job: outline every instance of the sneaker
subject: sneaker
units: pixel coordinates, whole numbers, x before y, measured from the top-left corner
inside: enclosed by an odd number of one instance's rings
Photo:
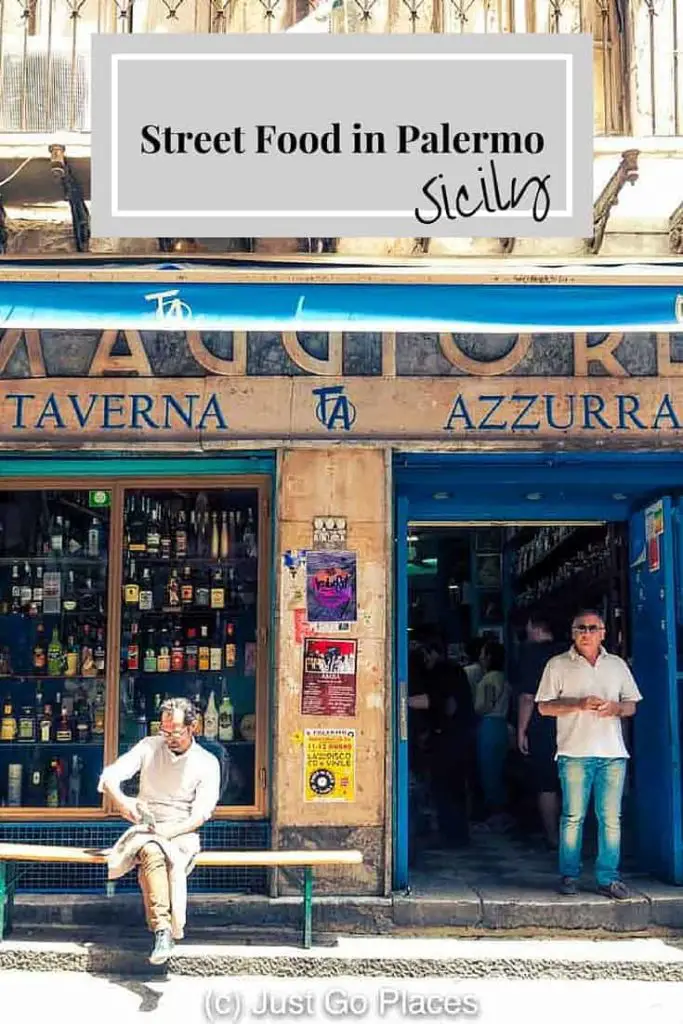
[[[563,877],[560,883],[559,890],[561,895],[573,896],[578,894],[578,889],[576,880],[570,877]]]
[[[170,929],[155,931],[155,943],[154,948],[149,958],[150,964],[159,965],[166,963],[170,958],[174,949],[174,943]]]
[[[615,881],[607,885],[597,885],[597,892],[601,895],[616,900],[625,900],[631,898],[631,893],[625,884],[620,881]]]

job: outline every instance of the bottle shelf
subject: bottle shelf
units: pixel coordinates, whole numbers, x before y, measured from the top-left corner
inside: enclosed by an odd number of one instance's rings
[[[180,619],[185,616],[203,617],[216,615],[238,615],[242,614],[249,609],[238,607],[227,606],[223,608],[214,608],[206,607],[172,610],[143,610],[137,609],[128,611],[129,616],[135,616],[135,621],[140,618],[147,617],[167,618],[172,617],[174,621]],[[135,606],[124,606],[123,609],[131,609]]]
[[[29,741],[0,741],[0,751],[6,749],[34,751],[37,750],[46,750],[56,748],[67,750],[70,749],[91,749],[96,748],[103,749],[104,743],[104,737],[100,740],[83,742],[73,741],[68,742],[52,740],[48,742],[40,742],[35,740]]]
[[[256,566],[258,559],[245,556],[229,556],[225,558],[208,556],[194,557],[184,557],[175,555],[169,558],[164,558],[160,556],[148,556],[128,551],[124,551],[124,563],[128,565],[133,562],[143,568],[164,567],[179,569],[187,565],[194,567],[206,567],[236,568],[242,566]]]
[[[47,555],[26,557],[18,555],[14,557],[6,556],[0,556],[0,566],[27,565],[46,566],[58,568],[63,567],[99,567],[106,571],[107,565],[107,557],[104,553],[101,557],[83,556],[72,556],[64,557]]]
[[[21,673],[13,673],[6,675],[0,675],[0,680],[22,682],[40,681],[55,682],[65,681],[88,682],[105,682],[105,674],[95,676],[83,676],[77,675],[73,676],[67,675],[57,675],[53,676],[47,675],[37,675]]]

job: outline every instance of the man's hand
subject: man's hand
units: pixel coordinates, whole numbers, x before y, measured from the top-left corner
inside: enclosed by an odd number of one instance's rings
[[[138,808],[136,799],[123,796],[118,799],[119,810],[124,818],[133,824],[141,824],[142,818]]]
[[[599,712],[602,707],[607,703],[601,698],[594,696],[587,696],[581,700],[579,707],[583,710]]]
[[[599,717],[620,717],[620,705],[618,702],[610,701],[602,701],[599,707],[596,709]]]
[[[517,740],[518,744],[518,748],[521,753],[526,756],[529,754],[529,750],[528,737],[526,733],[519,730]]]

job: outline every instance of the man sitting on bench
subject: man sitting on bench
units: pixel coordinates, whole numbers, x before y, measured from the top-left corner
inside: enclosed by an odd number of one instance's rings
[[[111,796],[123,817],[135,825],[121,837],[109,856],[109,878],[119,877],[137,865],[148,927],[156,937],[149,963],[163,964],[171,957],[175,940],[183,937],[186,906],[186,878],[201,847],[197,831],[212,815],[220,797],[220,766],[217,758],[193,740],[197,714],[190,701],[180,698],[165,701],[161,707],[159,735],[145,738],[103,771],[97,788]],[[139,797],[126,797],[120,785],[140,772]]]

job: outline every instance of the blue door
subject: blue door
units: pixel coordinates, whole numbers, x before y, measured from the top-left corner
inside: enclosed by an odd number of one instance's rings
[[[681,832],[681,776],[677,656],[677,616],[675,556],[678,548],[674,538],[677,525],[671,498],[666,497],[633,514],[630,524],[630,552],[633,671],[643,697],[634,719],[634,776],[635,822],[641,867],[670,883],[683,884],[683,848]]]
[[[395,889],[407,888],[409,866],[408,802],[409,796],[408,750],[408,498],[398,497],[396,504],[395,562],[396,623],[395,648],[394,727],[394,774],[393,883]]]

